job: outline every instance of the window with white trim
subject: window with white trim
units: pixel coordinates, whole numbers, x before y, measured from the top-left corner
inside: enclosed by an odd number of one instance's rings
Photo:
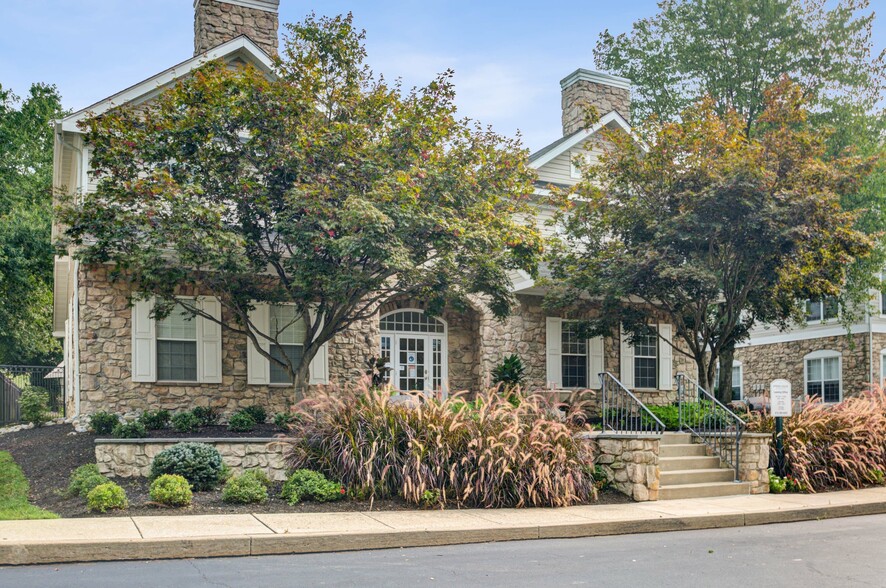
[[[273,358],[285,363],[287,358],[291,362],[293,371],[297,370],[302,362],[306,329],[304,318],[296,312],[296,307],[292,305],[271,305],[269,309],[270,321],[270,336],[278,342],[270,345],[270,353]],[[284,367],[275,361],[270,361],[270,384],[291,384],[292,380]]]
[[[814,301],[806,300],[806,321],[812,323],[830,320],[838,318],[839,314],[839,303],[835,297],[828,297],[823,300],[818,300]]]
[[[579,336],[579,323],[575,321],[563,321],[561,331],[561,352],[562,386],[566,388],[588,388],[588,355],[587,340]]]
[[[157,320],[156,327],[157,379],[161,381],[184,382],[194,382],[198,381],[197,356],[197,322],[193,314],[185,309],[181,304],[177,304],[166,318]]]
[[[840,402],[842,398],[842,390],[841,357],[838,351],[820,351],[808,355],[804,358],[805,366],[805,392],[808,397],[821,397],[823,402],[830,403]]]
[[[634,386],[637,388],[650,389],[654,389],[658,388],[658,334],[654,330],[653,332],[636,337],[633,344],[634,356]]]

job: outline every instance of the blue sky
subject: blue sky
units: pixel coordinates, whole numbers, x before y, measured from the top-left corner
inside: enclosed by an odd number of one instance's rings
[[[578,67],[594,68],[592,53],[598,34],[607,28],[614,33],[629,31],[632,21],[656,12],[656,0],[601,0],[529,2],[518,0],[379,1],[281,0],[280,22],[297,22],[312,10],[324,15],[353,11],[357,25],[367,30],[368,63],[388,78],[402,77],[406,86],[425,84],[437,72],[453,67],[460,112],[509,135],[521,130],[526,146],[534,151],[561,136],[559,80]],[[0,0],[0,19],[5,33],[0,37],[0,84],[22,95],[33,81],[56,83],[67,108],[80,109],[190,57],[193,51],[193,0]],[[876,50],[886,47],[886,13],[874,27]]]

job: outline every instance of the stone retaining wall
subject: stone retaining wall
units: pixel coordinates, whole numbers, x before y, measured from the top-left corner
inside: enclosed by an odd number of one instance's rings
[[[588,437],[595,455],[595,464],[603,467],[609,475],[613,486],[636,501],[653,501],[658,500],[660,481],[659,456],[661,435],[633,435],[592,433]]]
[[[746,433],[742,434],[739,462],[739,481],[750,483],[750,494],[769,494],[769,479],[768,472],[770,457],[770,445],[773,435],[766,433]],[[728,450],[732,450],[734,443],[728,440],[723,443]],[[706,447],[708,455],[713,455],[711,448]]]
[[[187,442],[205,443],[215,446],[221,454],[224,462],[237,475],[248,469],[261,469],[273,480],[282,481],[286,479],[287,468],[284,458],[284,445],[280,444],[278,439],[270,438],[242,438],[238,439],[208,438],[187,438],[185,439],[96,439],[95,444],[95,456],[100,472],[110,477],[147,477],[154,457],[163,450],[178,443]]]

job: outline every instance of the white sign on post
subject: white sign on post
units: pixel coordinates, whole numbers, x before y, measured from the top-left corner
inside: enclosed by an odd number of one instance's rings
[[[791,383],[784,379],[775,379],[770,384],[770,408],[772,417],[790,417],[792,413],[792,404]]]

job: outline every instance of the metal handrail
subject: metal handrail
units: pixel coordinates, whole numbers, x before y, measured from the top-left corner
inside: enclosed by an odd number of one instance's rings
[[[686,374],[680,372],[676,376],[680,431],[687,430],[697,437],[712,450],[714,454],[733,468],[735,473],[735,481],[740,481],[740,458],[741,438],[747,426],[743,420]],[[700,412],[695,418],[691,419],[684,409],[687,382],[695,386],[695,401],[698,405]]]
[[[654,414],[629,390],[610,372],[603,372],[598,374],[601,382],[601,399],[602,425],[603,431],[615,431],[634,432],[650,434],[660,434],[664,432],[665,426],[659,418]]]

